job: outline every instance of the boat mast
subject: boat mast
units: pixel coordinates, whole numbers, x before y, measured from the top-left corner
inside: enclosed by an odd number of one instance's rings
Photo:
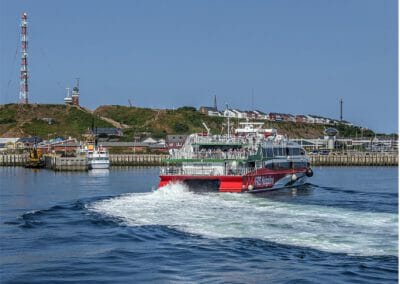
[[[228,121],[227,120],[228,134],[228,138],[230,138],[230,118],[228,104],[226,104],[227,113],[227,117]]]

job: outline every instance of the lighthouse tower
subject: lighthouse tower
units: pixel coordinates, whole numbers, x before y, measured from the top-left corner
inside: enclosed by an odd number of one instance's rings
[[[71,98],[72,96],[72,105],[77,106],[79,106],[79,78],[77,78],[77,85],[73,88]]]
[[[27,58],[28,56],[27,49],[28,45],[27,30],[27,14],[28,13],[24,12],[21,17],[21,57],[20,80],[20,88],[19,99],[21,104],[28,104],[28,62]]]

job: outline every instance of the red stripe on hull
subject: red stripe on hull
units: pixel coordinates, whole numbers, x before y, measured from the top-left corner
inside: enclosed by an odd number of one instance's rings
[[[219,191],[222,192],[240,192],[244,191],[245,188],[243,186],[243,177],[241,176],[222,176],[219,178],[220,182],[220,186]]]
[[[224,192],[243,192],[243,176],[194,176],[172,175],[161,175],[160,178],[159,188],[168,184],[169,183],[180,182],[184,182],[190,180],[220,180],[219,191]]]

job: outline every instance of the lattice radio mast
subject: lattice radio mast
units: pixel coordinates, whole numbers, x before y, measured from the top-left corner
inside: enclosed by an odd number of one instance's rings
[[[22,104],[28,104],[28,65],[27,56],[28,58],[27,49],[28,45],[27,30],[27,14],[28,13],[24,12],[21,17],[21,58],[20,81],[20,92],[19,97],[21,105]]]

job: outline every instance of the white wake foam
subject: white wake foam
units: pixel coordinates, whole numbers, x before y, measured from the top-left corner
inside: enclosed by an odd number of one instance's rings
[[[232,237],[237,238],[257,238],[283,244],[314,248],[319,250],[357,255],[397,255],[398,218],[396,214],[352,211],[335,207],[284,203],[274,201],[264,198],[258,198],[248,194],[215,193],[197,194],[189,191],[181,183],[167,186],[150,193],[134,193],[93,203],[87,208],[99,213],[120,218],[128,225],[161,225],[170,226],[186,232],[212,238]]]

